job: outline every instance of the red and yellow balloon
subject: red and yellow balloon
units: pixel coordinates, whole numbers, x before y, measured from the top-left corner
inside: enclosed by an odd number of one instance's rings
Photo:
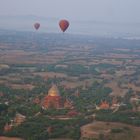
[[[62,20],[60,20],[59,23],[60,29],[63,31],[61,32],[65,32],[69,26],[69,21],[68,21],[64,19]]]

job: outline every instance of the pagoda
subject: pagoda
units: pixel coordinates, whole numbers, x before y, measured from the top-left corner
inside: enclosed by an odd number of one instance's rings
[[[45,109],[52,108],[59,109],[63,107],[62,104],[62,97],[61,97],[58,89],[56,85],[54,83],[48,92],[47,96],[45,96],[45,98],[43,100],[42,104],[42,108]]]
[[[109,109],[109,107],[110,107],[108,102],[106,101],[102,101],[99,107],[101,108],[99,109]]]
[[[16,115],[14,119],[14,123],[16,127],[17,126],[21,124],[26,120],[26,116],[23,115],[19,113],[16,113]]]
[[[12,127],[12,125],[11,125],[7,123],[6,123],[4,127],[4,132],[8,132],[11,131]]]

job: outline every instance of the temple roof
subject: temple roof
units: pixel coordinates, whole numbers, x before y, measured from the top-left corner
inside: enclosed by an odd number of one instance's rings
[[[48,92],[48,95],[51,96],[60,96],[59,91],[56,85],[54,83]]]

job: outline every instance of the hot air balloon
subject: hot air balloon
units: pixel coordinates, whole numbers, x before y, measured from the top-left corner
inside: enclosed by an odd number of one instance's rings
[[[34,26],[35,29],[38,30],[40,26],[40,23],[35,23]]]
[[[69,26],[69,22],[66,20],[60,20],[59,24],[60,28],[64,33]]]

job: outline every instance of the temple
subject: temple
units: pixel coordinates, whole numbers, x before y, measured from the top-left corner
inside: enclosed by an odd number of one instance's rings
[[[64,99],[62,98],[56,85],[54,84],[53,84],[49,91],[48,92],[48,93],[43,100],[42,104],[42,108],[45,109],[53,108],[58,109],[67,108],[71,109],[73,106],[72,107],[72,102],[68,101],[70,100]]]
[[[110,107],[108,102],[106,101],[102,101],[99,107],[101,108],[99,109],[109,109],[109,107]]]

